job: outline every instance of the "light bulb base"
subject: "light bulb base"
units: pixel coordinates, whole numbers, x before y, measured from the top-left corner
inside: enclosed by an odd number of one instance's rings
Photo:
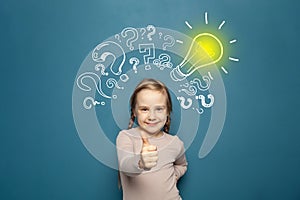
[[[181,72],[179,68],[179,66],[177,66],[177,67],[173,69],[170,73],[170,75],[172,79],[172,80],[177,81],[181,81],[185,79],[186,77],[186,75]]]

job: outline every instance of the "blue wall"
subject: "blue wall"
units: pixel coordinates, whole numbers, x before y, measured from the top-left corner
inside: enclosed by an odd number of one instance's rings
[[[228,102],[226,123],[219,141],[211,153],[204,159],[198,159],[198,152],[201,141],[196,139],[186,153],[190,164],[188,172],[180,182],[179,186],[184,199],[234,199],[238,200],[269,199],[300,199],[300,156],[299,101],[300,73],[298,59],[300,41],[299,2],[292,0],[283,1],[279,0],[268,1],[252,0],[154,0],[150,1],[96,0],[77,1],[65,0],[48,0],[8,1],[0,0],[1,81],[0,180],[0,199],[57,199],[89,200],[104,199],[121,199],[121,193],[117,187],[117,172],[105,166],[90,155],[79,139],[72,117],[72,90],[77,71],[84,58],[95,45],[128,26],[141,27],[151,24],[184,32],[186,30],[185,20],[196,22],[202,20],[204,11],[208,11],[212,20],[228,20],[227,26],[239,40],[234,55],[240,58],[240,62],[230,67],[229,74],[223,76]]]

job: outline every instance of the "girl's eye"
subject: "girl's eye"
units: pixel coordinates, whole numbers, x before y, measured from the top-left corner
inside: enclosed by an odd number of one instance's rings
[[[162,107],[160,107],[156,109],[158,110],[156,111],[160,112],[164,111],[164,108]]]
[[[141,111],[144,112],[148,111],[148,109],[146,108],[141,108]]]

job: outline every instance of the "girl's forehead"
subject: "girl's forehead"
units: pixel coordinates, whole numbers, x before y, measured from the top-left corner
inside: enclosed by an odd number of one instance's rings
[[[145,89],[141,90],[139,93],[138,91],[137,98],[149,97],[150,96],[164,97],[167,96],[161,91],[148,89]]]
[[[143,89],[145,90],[141,90],[137,95],[137,99],[136,97],[137,103],[142,102],[156,102],[165,104],[167,100],[167,95],[160,91],[147,89]]]

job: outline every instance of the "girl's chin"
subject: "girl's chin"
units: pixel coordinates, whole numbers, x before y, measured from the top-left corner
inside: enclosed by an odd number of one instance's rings
[[[160,129],[156,128],[152,128],[154,129],[148,128],[143,129],[145,130],[147,134],[152,136],[159,135],[161,133],[161,129],[159,128]]]
[[[152,124],[143,123],[143,125],[139,127],[150,135],[154,135],[160,133],[163,127],[163,126],[158,123]]]

